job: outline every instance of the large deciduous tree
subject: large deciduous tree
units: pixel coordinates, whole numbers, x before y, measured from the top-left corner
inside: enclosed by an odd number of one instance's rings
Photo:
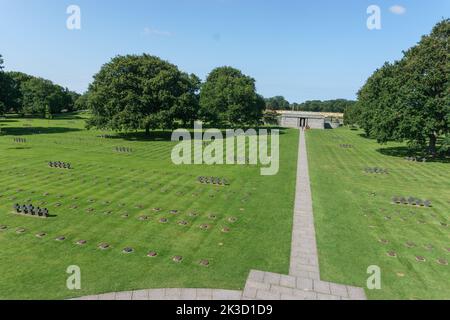
[[[256,91],[255,80],[236,69],[229,67],[220,67],[215,69],[210,73],[202,87],[200,95],[200,115],[202,120],[212,125],[221,126],[226,124],[237,125],[254,125],[260,123],[265,107],[265,101]]]
[[[66,102],[67,100],[66,110],[70,112],[77,110],[76,107],[76,102],[82,95],[76,92],[72,91],[69,91],[66,87]]]
[[[360,113],[358,122],[365,130],[367,134],[375,138],[382,143],[392,140],[402,141],[407,140],[411,145],[420,146],[428,146],[429,154],[435,154],[438,137],[449,135],[450,126],[450,20],[446,19],[437,24],[433,29],[430,35],[424,36],[418,44],[405,52],[401,60],[391,64],[387,63],[373,74],[358,93],[358,101]]]
[[[28,114],[39,115],[47,118],[50,114],[59,113],[64,109],[66,109],[71,102],[71,98],[68,94],[68,90],[60,86],[54,84],[48,80],[33,77],[33,78],[21,84],[22,102],[22,112]]]
[[[360,121],[360,117],[359,117],[361,112],[360,109],[360,105],[356,103],[353,104],[348,106],[347,106],[344,111],[344,124],[347,125],[353,126],[359,123]]]
[[[399,124],[399,137],[417,141],[422,144],[429,142],[430,153],[435,153],[437,138],[450,133],[450,19],[442,21],[436,25],[430,35],[423,37],[419,44],[406,52],[404,59],[404,70],[402,80],[403,84],[402,91],[405,101],[403,111],[404,121]]]
[[[19,72],[3,72],[3,60],[0,54],[0,114],[6,112],[12,111],[21,114],[28,114],[45,116],[54,113],[58,113],[65,109],[71,111],[79,94],[70,91],[66,88],[53,84],[51,81],[35,77]]]
[[[25,114],[41,116],[51,113],[59,113],[64,110],[72,111],[76,100],[79,94],[70,91],[66,88],[55,84],[49,80],[39,78],[19,72],[7,72],[6,75],[9,79],[8,94],[8,101],[7,106],[9,111],[15,112],[22,115]]]
[[[77,98],[74,103],[74,110],[77,111],[87,110],[88,108],[88,94],[86,93],[84,93]]]
[[[274,110],[267,110],[264,112],[263,119],[264,123],[267,125],[277,125],[279,122],[279,114]]]
[[[150,129],[163,128],[170,128],[177,119],[185,123],[195,120],[197,116],[198,102],[197,93],[200,81],[196,76],[183,73],[174,65],[157,57],[144,54],[138,55],[117,56],[102,67],[100,71],[96,74],[88,92],[88,104],[93,114],[92,118],[88,121],[88,127],[93,127],[120,131],[145,129],[148,134]]]
[[[7,73],[12,81],[12,85],[10,88],[11,103],[8,107],[10,110],[19,114],[24,114],[23,107],[23,96],[22,85],[26,82],[34,78],[33,76],[20,72],[11,71]]]
[[[7,111],[7,109],[11,107],[14,101],[14,85],[13,80],[6,71],[5,73],[3,64],[4,62],[2,55],[0,55],[0,114],[2,114]]]
[[[5,101],[4,103],[5,97],[4,99],[5,91],[5,82],[4,84],[5,79],[5,75],[3,71],[3,65],[4,61],[2,57],[2,55],[0,55],[0,114],[3,114],[5,110]]]

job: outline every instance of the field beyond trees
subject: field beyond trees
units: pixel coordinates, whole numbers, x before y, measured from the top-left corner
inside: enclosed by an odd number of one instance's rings
[[[144,133],[122,134],[84,129],[85,114],[54,117],[50,120],[9,118],[1,121],[0,198],[0,226],[7,226],[0,233],[0,271],[5,275],[0,281],[0,299],[53,299],[135,289],[173,287],[192,287],[242,289],[250,268],[287,274],[289,264],[298,139],[297,130],[284,130],[280,137],[280,172],[276,176],[262,177],[258,166],[173,166],[169,156],[175,143],[168,140],[170,133],[154,131],[149,138]],[[450,272],[449,190],[450,171],[446,162],[416,162],[404,160],[406,145],[397,143],[381,146],[375,141],[364,137],[363,132],[341,129],[307,131],[307,138],[314,211],[322,280],[366,287],[367,268],[373,265],[380,266],[382,274],[382,290],[365,290],[370,299],[450,299],[448,283]],[[14,214],[12,205],[30,203],[49,208],[51,218],[42,219]],[[67,268],[71,265],[81,266],[82,290],[73,292],[66,288]],[[227,178],[230,186],[201,185],[197,179],[200,175]],[[393,203],[394,196],[432,201],[430,207]],[[73,170],[49,168],[48,161],[71,162]],[[116,153],[116,147],[130,148],[132,153]],[[382,169],[384,173],[368,173],[367,168]],[[182,256],[181,263],[173,262],[173,256]],[[127,246],[135,251],[129,254],[122,252]],[[100,244],[109,244],[107,251],[99,249]],[[146,256],[151,251],[157,252],[156,258]],[[24,143],[15,143],[14,138],[26,139]],[[87,240],[86,245],[76,245],[78,240]],[[61,236],[67,238],[61,242],[54,240]],[[16,233],[22,227],[25,233]]]
[[[438,161],[427,163],[407,161],[404,157],[408,150],[404,144],[396,143],[381,146],[374,140],[365,138],[362,131],[353,131],[343,128],[335,130],[315,131],[307,132],[307,143],[314,212],[322,280],[356,285],[366,287],[366,279],[370,276],[366,272],[369,266],[375,265],[381,267],[382,290],[366,290],[369,299],[450,299],[450,266],[438,263],[450,261],[450,193],[450,171],[448,163]],[[413,198],[431,201],[432,207],[428,208],[410,204],[393,204],[393,197]],[[387,169],[388,174],[365,172],[369,168]]]
[[[280,137],[281,168],[278,176],[262,177],[258,166],[173,166],[170,157],[172,148],[176,143],[167,140],[171,133],[154,131],[150,137],[140,134],[115,135],[109,132],[84,129],[85,115],[73,115],[46,120],[9,118],[0,121],[2,132],[0,136],[0,226],[7,226],[0,233],[0,299],[57,299],[124,290],[172,287],[242,289],[251,268],[287,274],[289,265],[298,135],[296,130],[285,130]],[[49,209],[51,217],[47,219],[18,215],[12,211],[15,203],[45,207]],[[70,264],[81,267],[81,291],[71,291],[66,288],[67,268]],[[230,182],[229,186],[203,185],[196,180],[200,176],[211,176],[225,178]],[[48,167],[48,161],[71,162],[72,170]],[[115,147],[132,148],[132,154],[117,153]],[[179,264],[172,260],[175,255],[184,259]],[[102,251],[98,246],[106,243],[111,247]],[[122,252],[127,246],[135,251],[128,254]],[[14,143],[14,138],[26,139],[25,143]],[[157,252],[156,258],[146,256],[151,251]],[[87,240],[86,245],[76,245],[78,240]],[[61,242],[54,240],[61,236],[67,238]],[[15,231],[23,227],[26,231],[20,234]],[[205,259],[209,266],[199,265]],[[45,233],[42,238],[36,236]]]

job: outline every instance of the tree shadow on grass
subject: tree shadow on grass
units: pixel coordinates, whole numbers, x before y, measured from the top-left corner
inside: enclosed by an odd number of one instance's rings
[[[7,115],[4,119],[11,119],[11,121],[16,122],[20,120],[24,121],[45,120],[49,120],[41,115],[37,115],[27,114],[22,116],[16,115],[18,114],[13,115],[9,114],[11,115]],[[50,120],[69,120],[86,119],[83,115],[78,112],[68,112],[66,113],[52,114],[52,119]],[[2,119],[0,119],[1,123]]]
[[[73,113],[70,113],[66,114],[61,114],[53,115],[53,119],[56,120],[86,120],[86,118],[81,115],[80,115]]]
[[[30,147],[14,147],[10,148],[6,148],[9,150],[28,150],[32,148]]]
[[[401,158],[410,157],[416,157],[420,159],[426,158],[426,162],[450,163],[450,156],[445,154],[439,154],[433,157],[428,156],[424,149],[416,148],[410,148],[406,146],[400,146],[396,147],[379,148],[376,151],[384,155],[388,156]]]
[[[365,134],[366,133],[359,133],[358,136],[365,139],[373,140],[377,141],[371,137],[370,136]]]
[[[171,141],[171,138],[172,132],[166,131],[153,131],[148,135],[144,132],[136,132],[120,133],[116,133],[116,135],[110,137],[110,139],[121,139],[129,141]]]
[[[151,131],[148,135],[144,132],[115,133],[115,135],[108,137],[111,139],[121,139],[129,141],[163,141],[170,142],[172,137],[172,131],[154,130],[156,131]],[[285,134],[286,128],[270,128],[279,130],[279,135]],[[226,130],[220,130],[224,139],[226,136]],[[195,140],[194,139],[193,132],[189,131],[191,135],[191,139]],[[208,129],[202,128],[206,131]],[[269,132],[270,135],[270,129]]]
[[[70,132],[74,132],[81,131],[81,129],[74,128],[58,127],[5,127],[3,128],[2,129],[2,135],[19,136],[25,135],[48,134],[58,134]]]

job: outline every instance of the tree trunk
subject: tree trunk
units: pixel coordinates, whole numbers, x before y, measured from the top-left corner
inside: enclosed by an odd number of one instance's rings
[[[150,127],[148,126],[145,127],[145,132],[146,136],[149,136],[150,134]]]
[[[436,148],[437,138],[435,134],[431,134],[429,138],[430,138],[429,145],[429,153],[433,156],[437,155],[436,154]]]

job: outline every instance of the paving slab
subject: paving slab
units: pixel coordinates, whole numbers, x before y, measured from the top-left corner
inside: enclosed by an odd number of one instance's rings
[[[105,300],[109,301],[116,300],[116,294],[114,293],[106,293],[108,294],[104,294],[98,295],[98,300]]]
[[[165,289],[152,289],[154,290],[149,290],[149,300],[153,300],[157,301],[164,300],[165,294]]]
[[[132,300],[149,300],[149,290],[137,290],[132,292]]]
[[[115,300],[131,300],[132,298],[132,291],[126,291],[124,292],[117,292],[115,295]]]

